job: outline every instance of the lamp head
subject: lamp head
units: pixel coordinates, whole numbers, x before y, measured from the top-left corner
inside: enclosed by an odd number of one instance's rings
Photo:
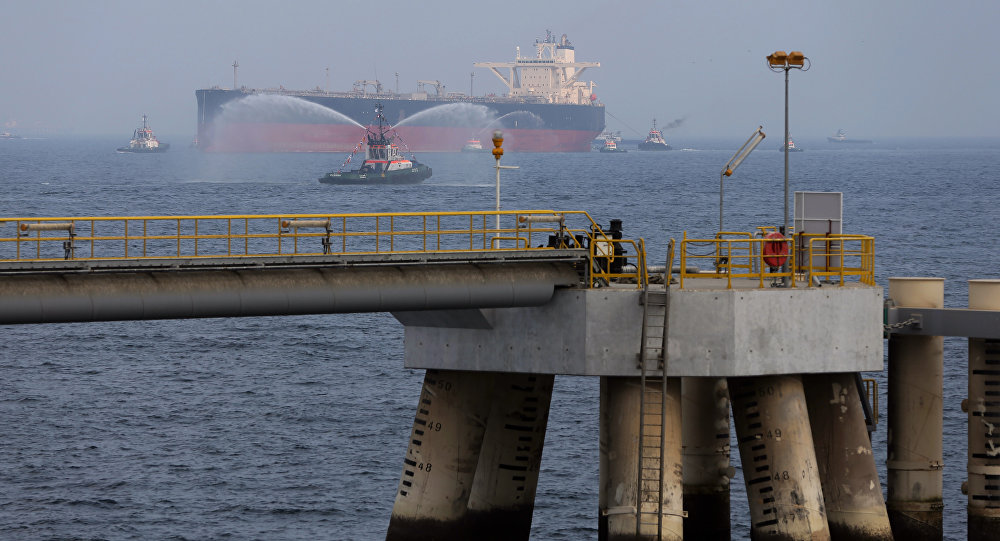
[[[787,56],[787,62],[789,66],[796,66],[801,67],[805,64],[805,59],[804,54],[800,51],[791,51]]]
[[[503,141],[503,135],[501,130],[494,130],[492,137],[492,141],[495,147],[492,151],[493,156],[494,154],[495,159],[499,161],[503,153],[502,145]]]
[[[785,51],[779,51],[775,51],[772,55],[768,55],[767,59],[769,66],[776,67],[785,67],[788,56]]]

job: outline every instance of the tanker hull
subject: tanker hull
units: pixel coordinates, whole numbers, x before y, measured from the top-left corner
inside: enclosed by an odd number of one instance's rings
[[[218,89],[196,90],[198,105],[198,147],[209,152],[350,152],[357,147],[365,132],[363,123],[370,122],[376,102],[383,104],[386,118],[394,124],[404,149],[415,152],[458,152],[470,138],[489,140],[494,130],[503,130],[505,149],[521,152],[585,152],[590,150],[590,141],[604,130],[604,107],[600,105],[578,105],[518,102],[514,100],[403,99],[391,96],[349,96],[324,93],[267,92]]]

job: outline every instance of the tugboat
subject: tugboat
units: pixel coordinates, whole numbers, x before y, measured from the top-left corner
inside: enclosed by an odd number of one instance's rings
[[[833,143],[848,143],[871,144],[873,140],[851,139],[847,138],[845,130],[839,129],[835,135],[827,137],[828,142]]]
[[[604,137],[604,143],[599,151],[606,153],[617,153],[615,152],[623,153],[628,151],[617,146],[621,139],[621,137],[607,132]]]
[[[347,185],[388,184],[413,184],[418,183],[431,176],[432,172],[431,168],[418,162],[415,158],[407,159],[400,155],[400,150],[395,141],[399,136],[383,116],[383,106],[379,103],[374,106],[378,123],[377,132],[368,127],[365,128],[366,150],[365,159],[360,168],[345,172],[339,169],[318,178],[321,183]],[[343,168],[359,150],[364,139],[340,167]]]
[[[152,153],[163,152],[169,149],[169,144],[159,142],[156,137],[148,126],[147,119],[147,115],[142,115],[142,127],[135,130],[132,138],[128,146],[118,148],[116,152],[125,153]]]
[[[788,145],[788,152],[802,152],[803,149],[796,147],[790,135],[789,134]],[[778,149],[781,153],[785,151],[785,147],[783,146]]]
[[[656,129],[656,120],[654,117],[653,121],[652,128],[644,141],[638,145],[638,150],[643,151],[660,151],[671,150],[671,146],[664,139],[661,132]]]
[[[482,145],[480,140],[477,137],[472,139],[468,140],[461,150],[463,152],[481,152],[485,150]]]

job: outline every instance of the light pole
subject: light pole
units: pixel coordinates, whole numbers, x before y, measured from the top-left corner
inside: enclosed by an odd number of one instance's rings
[[[518,169],[518,166],[501,166],[500,161],[503,154],[502,144],[503,142],[503,134],[501,130],[495,130],[492,135],[492,141],[495,147],[492,151],[493,156],[495,157],[496,163],[496,226],[497,234],[499,234],[500,228],[500,169]]]
[[[769,69],[775,72],[785,71],[785,108],[784,155],[784,224],[782,234],[789,235],[789,182],[788,178],[789,166],[789,153],[788,149],[789,133],[789,119],[788,115],[789,105],[789,77],[788,73],[791,69],[808,70],[811,66],[811,62],[799,51],[793,51],[787,54],[783,51],[778,51],[766,57]],[[786,275],[783,279],[783,283],[787,287],[789,280],[787,276],[788,268],[788,259],[785,257],[781,270]]]
[[[770,69],[775,72],[785,71],[785,108],[784,155],[784,229],[783,234],[789,234],[789,182],[788,178],[789,162],[788,142],[789,138],[789,119],[788,115],[789,107],[789,78],[788,74],[791,69],[808,70],[812,65],[801,51],[793,51],[787,54],[783,51],[778,51],[766,57]],[[788,268],[783,268],[784,273]],[[783,267],[788,267],[786,263]]]
[[[720,177],[719,232],[723,232],[723,181],[725,176],[731,176],[736,169],[744,160],[760,143],[766,136],[762,130],[762,126],[760,126],[736,152],[723,168]]]

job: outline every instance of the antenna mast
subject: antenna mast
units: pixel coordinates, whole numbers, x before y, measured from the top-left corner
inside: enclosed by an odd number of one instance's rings
[[[234,59],[234,64],[233,62],[232,66],[234,69],[234,83],[233,87],[235,89],[233,90],[238,89],[237,80],[237,70],[239,66],[238,61]]]

